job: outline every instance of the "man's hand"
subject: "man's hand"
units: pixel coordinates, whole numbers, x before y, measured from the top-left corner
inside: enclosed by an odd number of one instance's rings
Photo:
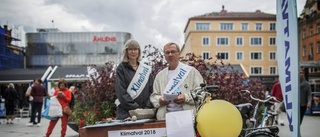
[[[160,96],[159,102],[161,106],[165,106],[169,105],[169,102],[163,99],[165,98],[161,97]]]
[[[185,101],[185,95],[184,94],[180,94],[177,98],[173,100],[174,102],[175,103],[180,104],[180,105],[184,103]]]

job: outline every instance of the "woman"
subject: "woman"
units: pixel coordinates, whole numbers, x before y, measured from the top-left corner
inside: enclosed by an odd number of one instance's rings
[[[6,120],[7,120],[6,124],[13,124],[14,114],[15,100],[16,100],[18,96],[13,83],[10,83],[4,93],[5,104],[6,112]],[[9,119],[11,119],[10,123],[9,120]]]
[[[71,98],[71,93],[67,87],[67,84],[65,80],[64,79],[60,79],[58,83],[58,89],[54,91],[54,96],[56,96],[58,100],[62,107],[63,108],[68,107],[68,103],[70,102]],[[61,137],[65,137],[66,132],[67,128],[68,116],[67,114],[63,113],[63,116],[61,118],[61,123],[62,121],[61,128]],[[56,120],[51,120],[48,127],[46,134],[46,137],[49,137],[53,130],[55,126],[59,119],[58,117]]]
[[[118,99],[116,100],[117,110],[117,114],[116,118],[122,120],[130,117],[129,110],[134,110],[139,108],[142,109],[149,108],[153,108],[149,98],[153,90],[152,91],[153,80],[150,74],[151,72],[151,67],[139,62],[140,60],[141,53],[140,47],[137,41],[133,40],[128,40],[125,44],[122,55],[122,61],[117,68],[116,73],[115,85],[116,95]]]

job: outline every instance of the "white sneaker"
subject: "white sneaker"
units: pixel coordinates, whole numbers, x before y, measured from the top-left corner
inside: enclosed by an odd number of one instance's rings
[[[28,123],[25,125],[29,126],[33,126],[33,123]]]
[[[38,122],[37,127],[40,127],[42,125],[39,123]]]

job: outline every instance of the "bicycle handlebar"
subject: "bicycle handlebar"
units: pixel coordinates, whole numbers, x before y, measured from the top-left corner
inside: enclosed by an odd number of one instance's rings
[[[280,101],[275,97],[273,96],[267,96],[267,98],[263,100],[258,98],[253,97],[250,91],[248,90],[241,90],[241,92],[245,92],[250,95],[250,98],[256,101],[263,103],[269,102],[271,99],[275,100],[277,102],[282,102]]]

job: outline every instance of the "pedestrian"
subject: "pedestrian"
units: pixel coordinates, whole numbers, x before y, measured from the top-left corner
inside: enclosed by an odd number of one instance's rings
[[[280,107],[283,102],[282,103],[283,99],[282,91],[281,88],[280,83],[279,81],[275,83],[272,88],[271,95],[272,96],[276,97],[277,99],[278,100],[282,102],[277,102],[276,100],[274,104],[275,108],[275,111],[277,114],[275,122],[276,126],[278,123],[279,122],[281,126],[284,126],[284,115],[282,115],[280,108]]]
[[[41,117],[42,107],[44,99],[45,96],[49,96],[48,95],[46,88],[42,85],[42,80],[39,78],[38,77],[35,81],[35,83],[32,87],[30,96],[31,95],[33,98],[31,113],[31,123],[27,124],[29,126],[37,125],[38,127],[41,126]],[[37,122],[35,122],[36,114],[37,113],[38,113],[37,118]]]
[[[15,105],[15,100],[18,99],[18,95],[13,83],[9,83],[8,86],[8,87],[4,92],[5,105],[6,111],[6,124],[13,124],[13,121],[15,117],[14,113]],[[9,123],[10,118],[11,120]]]
[[[32,88],[34,85],[36,81],[36,79],[34,79],[32,84],[28,87],[26,92],[25,95],[25,96],[29,98],[28,101],[29,99],[29,109],[31,115],[32,113],[32,106],[33,102],[32,104],[33,100],[33,98],[34,97],[30,96]],[[33,125],[32,121],[32,117],[30,115],[30,119],[29,123],[26,124],[28,125]]]
[[[60,79],[58,83],[58,90],[57,88],[53,95],[57,97],[58,100],[61,105],[63,110],[64,110],[65,107],[68,107],[68,104],[71,100],[71,93],[68,88],[67,86],[67,82],[63,79]],[[45,136],[48,137],[50,136],[55,126],[59,119],[61,119],[61,137],[65,137],[67,128],[68,116],[66,113],[63,113],[63,116],[58,118],[54,120],[50,120],[49,127],[48,125],[47,131]]]
[[[149,98],[153,90],[152,91],[153,80],[151,76],[151,67],[150,67],[142,62],[140,62],[141,54],[140,44],[136,41],[131,39],[126,42],[123,49],[122,56],[122,61],[117,68],[116,73],[115,84],[115,88],[117,99],[116,103],[117,107],[117,112],[116,118],[122,120],[130,117],[129,111],[137,109],[144,109],[153,108]]]
[[[300,72],[300,124],[301,126],[304,116],[305,112],[307,108],[311,108],[312,95],[311,94],[311,87],[309,83],[310,82],[307,82],[305,78],[303,69],[301,67]]]
[[[73,109],[73,107],[75,103],[74,93],[75,89],[75,86],[70,86],[69,91],[70,89],[71,95],[71,101],[69,102],[69,106],[72,111]]]
[[[184,64],[179,61],[180,55],[180,50],[179,46],[175,43],[170,42],[164,46],[164,54],[165,58],[168,63],[168,67],[159,72],[156,76],[153,86],[153,92],[150,97],[151,102],[153,103],[154,107],[158,108],[156,116],[158,120],[165,120],[165,116],[167,112],[170,112],[186,110],[195,110],[192,112],[196,113],[195,108],[194,102],[190,93],[190,90],[194,89],[200,86],[200,84],[204,82],[200,72],[193,67]],[[171,100],[166,99],[166,95],[171,94],[178,96],[175,99]]]

